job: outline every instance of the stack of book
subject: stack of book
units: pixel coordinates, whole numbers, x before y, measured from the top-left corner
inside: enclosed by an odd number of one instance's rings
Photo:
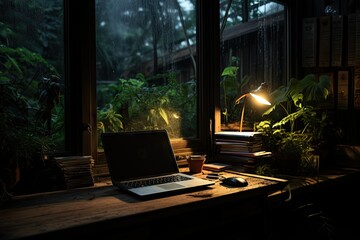
[[[55,164],[59,167],[63,176],[67,190],[68,189],[83,187],[94,186],[94,182],[92,168],[93,170],[94,160],[89,156],[68,156],[66,157],[54,157]]]
[[[217,161],[241,165],[248,168],[255,168],[258,164],[262,163],[272,155],[272,153],[264,149],[262,143],[262,136],[263,136],[261,132],[247,132],[225,131],[216,132],[214,136],[216,153],[215,157],[216,161]]]

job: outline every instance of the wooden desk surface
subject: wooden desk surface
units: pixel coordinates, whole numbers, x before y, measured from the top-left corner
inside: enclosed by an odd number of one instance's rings
[[[98,187],[69,190],[65,191],[19,196],[15,197],[10,201],[0,207],[0,240],[17,239],[29,237],[41,237],[54,239],[54,237],[81,236],[80,232],[90,236],[94,232],[94,228],[117,229],[121,226],[123,230],[134,225],[156,220],[173,215],[190,213],[213,207],[246,201],[250,203],[256,198],[267,198],[268,194],[280,190],[285,186],[284,182],[264,179],[250,176],[242,176],[248,180],[248,186],[241,188],[230,187],[220,184],[219,180],[212,186],[202,190],[149,200],[141,200],[120,191],[111,185]],[[236,175],[235,173],[223,173],[227,176]],[[196,176],[205,177],[202,173]]]

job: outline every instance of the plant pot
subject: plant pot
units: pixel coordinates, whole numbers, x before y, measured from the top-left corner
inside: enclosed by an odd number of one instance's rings
[[[273,164],[275,168],[277,168],[281,173],[286,174],[297,174],[299,170],[301,162],[301,155],[299,155],[288,153],[290,154],[282,153],[277,153],[275,154],[274,155]]]
[[[4,167],[0,166],[0,180],[1,180],[8,191],[12,191],[18,183],[20,180],[20,169],[19,165],[16,164],[15,166],[11,167]]]
[[[187,159],[189,170],[192,173],[200,173],[202,172],[204,163],[206,159],[206,156],[204,155],[192,155]]]

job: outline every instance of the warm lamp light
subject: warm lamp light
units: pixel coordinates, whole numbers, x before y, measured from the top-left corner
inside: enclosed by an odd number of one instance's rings
[[[266,83],[262,83],[256,90],[244,94],[237,99],[236,98],[235,104],[239,104],[241,99],[244,99],[244,102],[241,114],[240,125],[240,132],[242,132],[243,118],[244,117],[245,105],[246,98],[249,96],[251,96],[255,99],[260,103],[266,105],[271,105],[271,103],[261,96],[258,94],[265,91],[267,87]]]

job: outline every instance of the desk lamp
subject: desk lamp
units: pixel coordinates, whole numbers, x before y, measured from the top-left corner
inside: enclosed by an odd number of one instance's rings
[[[271,103],[261,96],[263,92],[267,89],[267,84],[265,83],[261,83],[261,85],[256,89],[248,93],[246,93],[241,96],[237,99],[236,98],[235,104],[239,104],[241,99],[244,99],[244,101],[241,114],[240,125],[240,132],[242,132],[243,118],[244,117],[245,103],[247,97],[250,96],[254,97],[259,103],[266,105],[271,105]]]

